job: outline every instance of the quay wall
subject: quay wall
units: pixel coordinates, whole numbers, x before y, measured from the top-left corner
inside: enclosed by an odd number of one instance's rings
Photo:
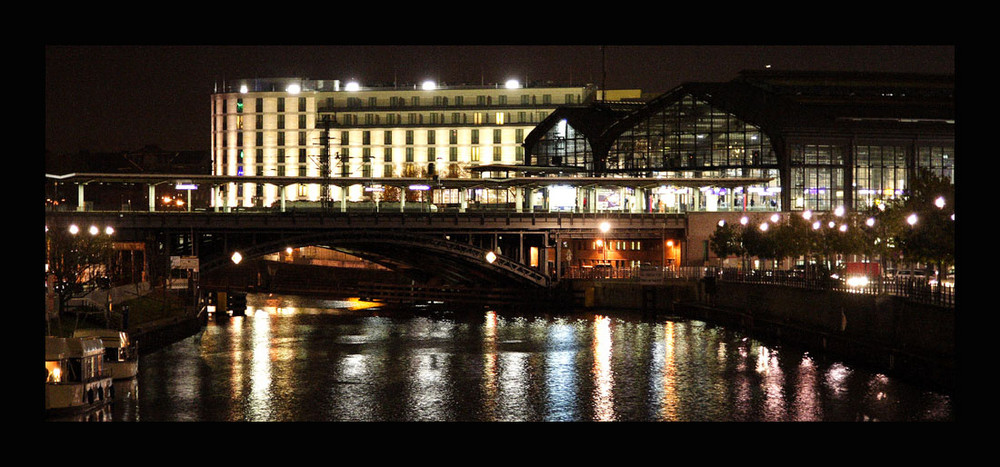
[[[205,314],[197,315],[192,313],[185,316],[176,316],[148,322],[129,328],[130,337],[136,342],[140,354],[152,352],[171,344],[184,339],[200,332],[205,324]]]
[[[703,282],[690,280],[658,285],[643,285],[634,282],[594,281],[575,281],[567,286],[573,290],[576,306],[586,309],[624,309],[659,315],[666,314],[739,327],[754,337],[788,343],[824,355],[830,355],[946,390],[953,390],[957,387],[955,309],[919,303],[895,296],[860,294],[768,284],[750,284],[719,282],[709,295]]]

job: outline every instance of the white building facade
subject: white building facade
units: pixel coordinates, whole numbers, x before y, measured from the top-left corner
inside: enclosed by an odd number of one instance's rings
[[[595,90],[592,86],[560,86],[526,87],[515,82],[476,86],[442,86],[429,83],[408,86],[362,87],[353,83],[292,78],[235,80],[211,96],[212,128],[212,174],[247,179],[214,188],[213,207],[269,207],[279,200],[294,202],[342,201],[359,202],[385,195],[371,187],[371,181],[348,185],[341,179],[474,177],[477,165],[524,165],[524,137],[560,105],[586,103],[594,98]],[[439,190],[433,194],[437,203],[457,203],[458,190]],[[341,183],[323,184],[323,179],[337,179]]]

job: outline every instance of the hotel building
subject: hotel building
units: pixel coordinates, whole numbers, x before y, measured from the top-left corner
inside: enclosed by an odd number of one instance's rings
[[[283,79],[239,79],[224,84],[211,95],[212,131],[211,136],[212,174],[245,178],[246,182],[235,182],[213,188],[213,207],[271,207],[278,201],[315,203],[342,201],[358,202],[399,199],[398,188],[378,186],[379,178],[472,178],[480,175],[477,169],[483,166],[524,164],[524,137],[559,106],[586,104],[597,94],[593,86],[525,86],[513,81],[502,84],[471,86],[449,86],[426,83],[420,85],[367,87],[335,80]],[[443,204],[458,203],[459,190],[435,190],[433,202]],[[347,177],[364,181],[353,185],[322,182]]]

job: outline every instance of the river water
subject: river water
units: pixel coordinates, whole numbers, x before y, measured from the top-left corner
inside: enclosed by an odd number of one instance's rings
[[[209,322],[201,333],[140,358],[140,373],[128,394],[113,403],[114,421],[953,421],[953,397],[846,363],[777,344],[765,344],[736,331],[699,321],[670,317],[648,318],[620,313],[524,314],[486,310],[456,312],[390,311],[366,307],[365,303],[286,296],[250,295],[247,316]]]

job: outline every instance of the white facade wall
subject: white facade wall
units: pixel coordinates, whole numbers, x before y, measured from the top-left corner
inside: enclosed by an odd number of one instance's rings
[[[533,128],[560,105],[585,102],[594,90],[580,86],[572,87],[507,89],[495,87],[425,90],[391,88],[356,91],[304,91],[298,94],[283,92],[229,92],[212,94],[212,132],[213,174],[237,177],[241,167],[243,175],[285,176],[290,178],[285,195],[287,201],[320,199],[322,191],[320,184],[298,185],[293,179],[300,176],[321,177],[320,165],[322,116],[329,115],[337,119],[330,132],[330,154],[349,155],[349,177],[362,177],[365,172],[362,156],[368,150],[371,177],[386,177],[385,169],[391,167],[393,177],[402,177],[406,166],[412,164],[418,171],[427,169],[430,149],[434,149],[433,161],[439,177],[447,175],[449,164],[456,163],[466,171],[474,165],[502,164],[511,165],[520,164],[517,155],[524,138]],[[214,196],[218,206],[269,206],[280,198],[278,186],[265,183],[260,190],[252,183],[231,183]],[[359,202],[364,195],[363,186],[354,186],[349,190],[348,199]],[[342,177],[341,162],[333,158],[330,177]],[[329,191],[334,201],[341,200],[342,191],[335,187]],[[457,161],[450,160],[453,146],[457,152]],[[434,143],[429,142],[428,132],[434,133]],[[457,135],[455,143],[450,139],[453,129]],[[412,143],[407,142],[407,132],[412,132]],[[386,144],[386,133],[391,134],[391,143]],[[407,151],[412,152],[412,162],[407,161]],[[299,110],[300,99],[304,99],[304,110]],[[346,145],[342,140],[345,132],[349,138]],[[472,142],[477,130],[479,143]],[[280,111],[279,100],[283,100],[284,110]],[[304,144],[300,144],[300,133],[304,134]],[[370,136],[367,145],[364,140],[366,132]],[[499,139],[495,139],[494,130],[499,130]],[[242,112],[236,109],[242,99]],[[305,163],[299,156],[304,149]],[[284,152],[284,165],[279,159]],[[385,160],[388,152],[392,162]]]

